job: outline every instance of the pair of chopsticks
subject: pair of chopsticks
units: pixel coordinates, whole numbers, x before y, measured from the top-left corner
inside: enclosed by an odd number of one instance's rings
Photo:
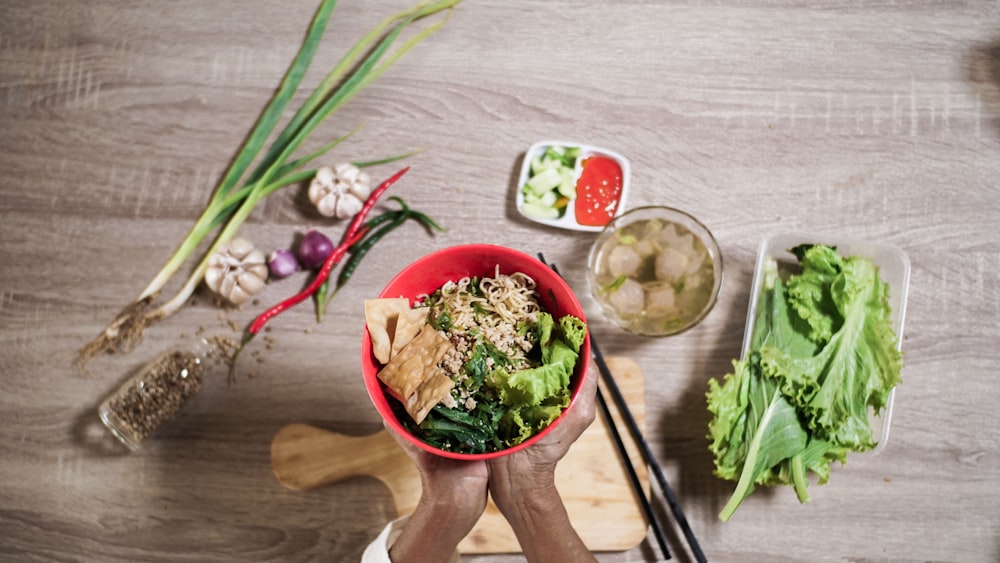
[[[639,448],[643,458],[652,471],[657,482],[675,519],[683,534],[696,561],[703,563],[707,560],[686,518],[674,492],[667,481],[659,464],[645,439],[608,366],[592,333],[590,337],[592,353],[606,387],[612,395],[617,408]],[[657,542],[665,558],[670,560],[672,556],[668,547],[662,525],[656,516],[641,484],[634,466],[628,454],[621,436],[612,417],[606,400],[598,387],[596,397],[601,411],[607,422],[618,450],[626,467],[631,482],[647,520],[652,528]],[[540,252],[537,257],[555,272],[560,275],[556,264],[548,264]]]

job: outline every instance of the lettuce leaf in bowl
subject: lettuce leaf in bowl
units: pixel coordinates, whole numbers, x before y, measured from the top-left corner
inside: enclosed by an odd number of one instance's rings
[[[549,313],[539,313],[537,326],[542,364],[537,367],[517,371],[509,374],[502,370],[496,370],[493,374],[502,404],[509,408],[501,423],[508,447],[520,443],[547,426],[560,415],[570,402],[570,381],[579,356],[579,350],[586,333],[586,326],[581,320],[571,316],[563,316],[557,324]]]

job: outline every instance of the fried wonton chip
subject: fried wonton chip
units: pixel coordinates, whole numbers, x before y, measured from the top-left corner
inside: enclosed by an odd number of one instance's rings
[[[415,394],[411,396],[406,405],[406,410],[418,425],[422,422],[434,406],[450,396],[455,383],[448,377],[440,367],[435,366],[430,377],[423,381]]]
[[[380,363],[385,364],[389,363],[391,352],[391,343],[392,337],[395,333],[398,319],[400,314],[410,310],[409,300],[405,298],[384,298],[380,299],[367,299],[364,303],[366,322],[372,342],[373,354]]]
[[[421,307],[414,309],[410,309],[399,314],[397,320],[394,334],[392,338],[389,358],[393,357],[416,337],[426,323],[430,309],[427,307]]]
[[[390,393],[400,400],[416,423],[421,423],[433,406],[449,395],[454,384],[437,364],[453,346],[448,339],[428,324],[423,324],[418,335],[399,351],[379,373],[378,377],[389,389]]]

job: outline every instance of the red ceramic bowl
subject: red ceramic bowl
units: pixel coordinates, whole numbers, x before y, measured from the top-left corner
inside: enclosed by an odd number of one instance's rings
[[[502,274],[522,272],[535,280],[539,301],[543,309],[558,318],[568,314],[586,320],[581,306],[573,292],[560,276],[536,258],[522,252],[501,246],[482,244],[469,244],[442,249],[418,259],[395,276],[378,296],[382,298],[408,297],[413,304],[418,295],[432,293],[446,282],[468,276],[492,277],[498,265]],[[363,378],[369,395],[376,409],[389,427],[423,450],[444,457],[463,460],[489,459],[509,454],[526,448],[538,441],[563,421],[570,408],[575,404],[583,379],[587,375],[590,358],[590,339],[588,334],[583,343],[571,383],[571,401],[569,407],[545,429],[518,445],[501,451],[478,454],[466,454],[441,450],[412,435],[397,417],[390,404],[391,400],[377,375],[381,366],[373,356],[370,336],[366,327],[362,334],[361,359]]]

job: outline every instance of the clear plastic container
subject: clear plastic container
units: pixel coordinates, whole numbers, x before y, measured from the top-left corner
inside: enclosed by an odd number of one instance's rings
[[[910,273],[909,259],[903,251],[893,245],[836,237],[791,233],[771,235],[764,239],[759,248],[751,292],[741,357],[745,358],[749,352],[757,309],[764,279],[764,265],[768,257],[774,258],[777,263],[779,272],[783,274],[798,270],[798,260],[788,250],[802,244],[820,244],[835,247],[842,256],[859,256],[869,259],[878,267],[881,278],[890,287],[889,300],[892,317],[892,326],[897,336],[898,348],[902,348],[904,322]],[[886,446],[894,404],[895,388],[890,393],[881,416],[871,415],[873,436],[877,443],[872,451],[877,454]]]
[[[102,402],[97,411],[102,421],[112,434],[131,450],[136,450],[146,439],[171,420],[201,391],[207,360],[212,347],[206,340],[200,339],[189,345],[176,347],[165,352],[142,367]]]

